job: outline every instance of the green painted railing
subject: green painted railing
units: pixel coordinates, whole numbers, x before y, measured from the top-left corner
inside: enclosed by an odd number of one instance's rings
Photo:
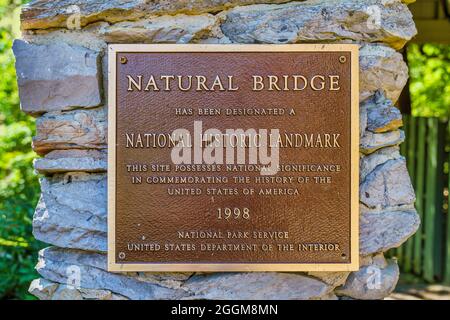
[[[403,115],[404,128],[406,138],[400,149],[401,154],[407,159],[407,166],[416,194],[416,208],[421,220],[421,225],[416,234],[400,247],[392,251],[389,255],[397,257],[402,272],[415,274],[429,282],[441,282],[450,283],[450,212],[448,198],[450,186],[449,172],[450,127],[449,122],[434,118],[422,118]]]

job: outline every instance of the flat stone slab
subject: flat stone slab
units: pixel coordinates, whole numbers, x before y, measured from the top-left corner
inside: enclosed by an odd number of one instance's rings
[[[360,202],[370,208],[379,208],[383,209],[387,207],[392,207],[413,204],[415,200],[415,195],[406,166],[406,162],[402,157],[401,159],[389,160],[383,164],[378,166],[375,170],[366,176],[365,180],[360,186]]]
[[[67,150],[56,150],[49,153],[44,157],[35,159],[34,163],[34,167],[39,173],[50,174],[68,172],[107,172],[107,154],[106,150],[85,149],[69,149]]]
[[[332,42],[346,40],[350,40],[365,42],[383,42],[398,50],[417,33],[412,16],[406,5],[396,1],[384,3],[380,0],[342,0],[338,1],[320,0],[317,1],[292,2],[275,6],[271,5],[259,5],[239,7],[232,9],[225,13],[226,19],[222,26],[223,33],[235,43],[279,43]],[[371,24],[373,19],[370,15],[370,9],[376,6],[383,19]]]
[[[344,286],[341,287],[336,290],[337,295],[349,297],[354,299],[367,300],[373,300],[382,299],[390,294],[394,290],[399,278],[399,269],[395,260],[390,260],[386,261],[382,255],[381,255],[368,259],[371,261],[364,263],[360,270],[350,274]]]
[[[365,155],[361,155],[360,160],[360,183],[364,182],[368,174],[374,171],[376,167],[390,160],[393,160],[403,158],[400,154],[400,150],[399,146],[394,146],[390,147],[387,147],[379,149],[371,154]]]
[[[41,196],[33,218],[33,235],[39,240],[63,247],[76,248],[97,251],[107,251],[107,206],[106,175],[102,174],[71,173],[64,175],[57,175],[52,178],[41,178]]]
[[[360,222],[360,254],[364,256],[380,252],[384,252],[392,248],[398,247],[417,231],[420,224],[420,219],[416,211],[411,209],[402,211],[368,212],[361,213]]]
[[[166,16],[156,17],[135,22],[131,21],[117,23],[113,25],[102,28],[100,35],[107,43],[187,43],[194,42],[203,38],[214,37],[221,33],[219,26],[219,20],[217,16],[210,14],[194,15],[196,16],[181,14],[174,16]]]
[[[367,155],[375,152],[383,148],[397,146],[402,143],[405,139],[405,134],[403,130],[394,130],[396,131],[391,131],[383,133],[374,133],[369,131],[365,131],[365,132],[360,140],[360,150],[363,154]]]
[[[378,91],[373,98],[364,103],[363,106],[367,111],[367,130],[376,133],[381,133],[395,130],[403,125],[401,112],[398,108],[393,105],[392,101],[386,98],[382,92]]]
[[[97,149],[101,150],[106,149],[107,135],[107,116],[105,108],[96,108],[96,109],[61,112],[55,112],[47,113],[40,117],[36,121],[36,135],[33,139],[33,148],[36,153],[41,154],[45,154],[53,150],[80,149]]]
[[[63,42],[54,43],[47,45],[37,45],[28,43],[22,40],[14,40],[13,49],[16,59],[16,67],[21,107],[24,112],[32,114],[37,114],[51,111],[66,110],[83,107],[90,108],[101,104],[100,71],[98,67],[100,63],[99,53],[82,47],[67,44]]]
[[[360,101],[363,101],[373,96],[380,91],[384,93],[385,97],[395,103],[398,99],[403,89],[407,82],[409,76],[408,67],[400,53],[389,47],[381,44],[367,44],[360,47]]]
[[[77,250],[71,250],[52,247],[41,250],[39,256],[39,261],[36,268],[40,275],[46,279],[39,291],[38,283],[32,284],[32,290],[39,292],[43,295],[50,296],[58,292],[53,283],[68,284],[69,270],[75,271],[79,278],[80,292],[65,292],[81,299],[83,295],[83,290],[90,289],[90,294],[94,289],[98,293],[110,292],[116,295],[131,299],[241,299],[248,300],[263,299],[267,300],[288,299],[312,299],[329,298],[333,287],[317,279],[296,273],[255,272],[249,273],[207,273],[175,278],[178,273],[158,273],[159,279],[149,277],[135,273],[110,273],[106,271],[106,255],[102,254]],[[174,285],[175,281],[179,285]]]
[[[134,20],[154,15],[161,15],[165,14],[172,15],[179,13],[196,14],[211,12],[216,12],[241,5],[248,5],[258,3],[281,3],[290,1],[288,0],[172,0],[168,1],[122,0],[94,1],[76,0],[33,0],[24,6],[21,16],[22,29],[33,29],[52,28],[57,27],[66,28],[73,25],[81,27],[99,21],[106,21],[112,23],[127,20]],[[79,15],[75,18],[79,21],[73,21],[68,23],[68,19],[75,14]]]

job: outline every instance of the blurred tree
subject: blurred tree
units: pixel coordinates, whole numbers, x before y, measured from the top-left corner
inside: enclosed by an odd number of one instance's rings
[[[30,281],[38,276],[34,268],[38,251],[43,245],[33,238],[31,224],[33,211],[39,196],[39,186],[37,177],[33,170],[32,162],[35,156],[30,147],[32,136],[34,132],[34,119],[26,115],[20,111],[14,64],[14,59],[11,48],[13,39],[17,36],[14,32],[15,27],[18,23],[17,10],[23,2],[18,0],[0,0],[0,145],[0,299],[29,299],[33,297],[27,291]]]
[[[410,70],[410,86],[412,109],[413,116],[434,117],[449,117],[450,111],[450,46],[446,45],[428,44],[419,45],[413,44],[408,47],[408,62]]]

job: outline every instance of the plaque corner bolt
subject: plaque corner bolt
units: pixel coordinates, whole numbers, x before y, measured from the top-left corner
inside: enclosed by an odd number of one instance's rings
[[[340,56],[339,58],[339,62],[343,64],[347,61],[347,60],[346,56]]]
[[[126,64],[128,61],[128,59],[124,56],[123,55],[120,59],[121,64]]]

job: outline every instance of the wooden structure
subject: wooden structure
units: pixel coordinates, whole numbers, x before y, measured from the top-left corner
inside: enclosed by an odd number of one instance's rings
[[[394,255],[398,258],[401,269],[405,272],[411,272],[430,282],[441,281],[450,284],[450,220],[448,219],[450,212],[448,201],[448,193],[450,182],[448,171],[445,167],[449,157],[450,134],[447,134],[450,122],[436,118],[413,117],[409,115],[403,115],[404,127],[406,135],[406,140],[401,146],[401,154],[407,158],[408,169],[416,194],[416,201],[415,205],[421,219],[421,225],[416,234],[397,250]]]
[[[409,6],[411,11],[412,11],[418,31],[418,35],[411,41],[418,43],[435,43],[450,44],[450,0],[419,0]]]

